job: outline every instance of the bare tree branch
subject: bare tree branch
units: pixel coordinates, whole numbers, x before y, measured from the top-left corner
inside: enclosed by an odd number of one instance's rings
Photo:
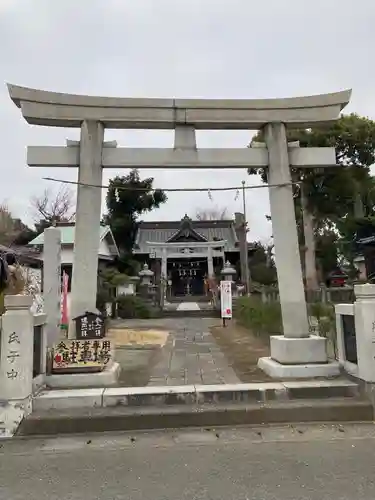
[[[201,221],[208,220],[224,220],[229,218],[227,210],[227,208],[221,208],[215,207],[213,208],[201,209],[197,209],[195,216],[196,216],[196,219]]]
[[[33,210],[34,221],[39,224],[41,220],[51,224],[57,222],[69,222],[74,220],[75,214],[74,208],[75,204],[72,191],[66,186],[62,186],[56,194],[47,189],[39,196],[35,196],[31,198],[31,206]]]

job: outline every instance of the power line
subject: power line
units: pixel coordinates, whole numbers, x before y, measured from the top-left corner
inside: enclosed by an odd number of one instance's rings
[[[301,182],[295,182],[275,184],[267,184],[246,186],[230,187],[204,188],[152,188],[151,189],[145,188],[127,186],[105,185],[101,185],[85,183],[77,181],[71,181],[62,179],[58,179],[49,177],[44,177],[43,180],[58,182],[65,184],[76,185],[105,189],[114,188],[120,191],[141,191],[148,192],[153,191],[176,192],[200,192],[223,191],[237,191],[243,189],[250,189],[269,188],[290,186],[295,185],[299,185]]]

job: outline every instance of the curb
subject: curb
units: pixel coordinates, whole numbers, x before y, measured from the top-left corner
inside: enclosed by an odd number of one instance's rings
[[[147,407],[155,407],[193,405],[255,403],[266,403],[272,401],[285,401],[314,399],[318,400],[334,398],[360,398],[360,391],[358,385],[353,382],[345,380],[323,380],[317,381],[276,382],[244,384],[166,386],[159,387],[155,386],[87,389],[55,390],[41,392],[33,401],[33,411],[60,410],[74,408]]]

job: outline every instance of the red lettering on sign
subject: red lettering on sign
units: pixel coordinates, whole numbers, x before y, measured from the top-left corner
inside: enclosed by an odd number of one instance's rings
[[[61,363],[62,361],[62,356],[60,354],[56,354],[54,358],[56,363]]]

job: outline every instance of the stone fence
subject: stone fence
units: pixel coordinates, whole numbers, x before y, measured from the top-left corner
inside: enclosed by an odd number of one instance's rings
[[[312,303],[316,302],[337,304],[346,303],[354,303],[354,288],[350,286],[340,287],[329,287],[321,286],[318,290],[306,291],[306,298],[308,303]],[[277,288],[267,287],[263,287],[259,292],[264,303],[274,302],[279,300],[279,293]]]

